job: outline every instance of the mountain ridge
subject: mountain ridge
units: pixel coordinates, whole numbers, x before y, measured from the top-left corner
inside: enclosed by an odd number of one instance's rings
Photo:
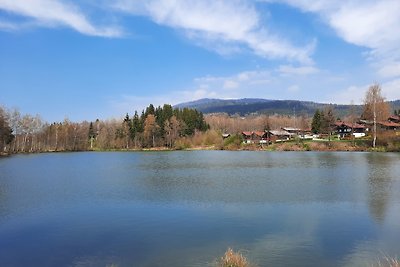
[[[284,115],[291,115],[295,114],[300,115],[306,115],[310,116],[314,114],[317,108],[321,110],[329,106],[333,107],[338,116],[344,116],[349,114],[352,107],[352,105],[338,104],[330,103],[332,104],[309,101],[295,100],[276,100],[257,98],[226,99],[208,98],[203,98],[193,101],[181,103],[173,106],[177,108],[194,108],[206,114],[217,113],[226,113],[229,115],[237,114],[243,116],[253,114],[267,114],[271,115],[275,114]],[[400,100],[389,101],[389,102],[393,109],[400,110]],[[362,110],[362,105],[354,105],[356,113],[361,114]]]

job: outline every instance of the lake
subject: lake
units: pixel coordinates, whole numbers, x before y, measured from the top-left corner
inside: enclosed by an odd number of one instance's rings
[[[213,266],[214,261],[224,253],[228,247],[241,251],[252,262],[260,266],[368,266],[385,256],[400,256],[400,153],[316,152],[265,152],[183,151],[179,152],[94,152],[18,155],[0,159],[0,266],[119,266]]]

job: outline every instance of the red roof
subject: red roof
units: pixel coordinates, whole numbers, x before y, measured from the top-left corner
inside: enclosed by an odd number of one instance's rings
[[[393,120],[400,121],[400,116],[394,115],[393,115],[389,117],[389,120]]]
[[[400,124],[398,123],[396,123],[388,121],[382,121],[384,122],[379,122],[377,123],[386,127],[400,127]]]
[[[264,136],[266,133],[261,131],[255,131],[254,134],[260,137]]]
[[[353,123],[340,121],[336,121],[338,122],[335,122],[335,125],[339,127],[344,126],[348,127],[349,128],[357,128],[361,129],[365,128],[365,126],[357,123]]]
[[[252,134],[252,132],[246,131],[245,131],[241,133],[244,135],[249,136],[253,135]]]

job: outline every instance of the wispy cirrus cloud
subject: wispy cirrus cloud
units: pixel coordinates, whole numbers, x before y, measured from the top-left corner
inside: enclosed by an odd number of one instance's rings
[[[222,54],[231,54],[245,50],[250,51],[258,56],[269,59],[285,60],[307,64],[314,63],[311,57],[316,45],[316,40],[306,40],[304,45],[295,45],[284,35],[269,28],[263,19],[263,15],[256,7],[254,1],[236,0],[223,0],[219,1],[207,0],[202,1],[188,0],[177,1],[173,0],[118,0],[112,3],[106,2],[97,5],[99,12],[109,12],[118,17],[122,12],[134,16],[145,16],[157,24],[175,29],[183,33],[191,41],[198,45]],[[119,37],[125,35],[119,26],[100,26],[90,21],[87,15],[89,12],[82,8],[82,3],[65,0],[0,0],[0,10],[17,16],[16,19],[1,20],[0,29],[9,31],[22,29],[28,27],[68,27],[86,35],[106,37]]]
[[[106,37],[119,37],[124,33],[117,27],[112,27],[108,26],[104,27],[98,26],[91,23],[82,11],[76,5],[59,0],[31,0],[27,1],[23,0],[0,0],[0,9],[14,15],[16,15],[28,20],[28,22],[22,21],[20,17],[18,20],[8,21],[3,20],[0,24],[0,28],[8,30],[17,30],[25,27],[28,25],[32,26],[53,27],[68,27],[86,35]]]
[[[227,53],[243,49],[248,49],[259,56],[271,59],[282,59],[299,62],[306,64],[312,63],[311,55],[314,49],[316,44],[314,40],[310,41],[308,45],[301,47],[294,45],[286,38],[270,30],[267,26],[261,23],[261,15],[252,1],[234,0],[223,0],[219,1],[209,0],[200,1],[190,0],[179,1],[167,0],[140,0],[136,1],[124,0],[120,0],[112,5],[116,9],[134,15],[140,15],[148,17],[156,23],[182,31],[187,37],[201,45],[205,46],[218,52]]]

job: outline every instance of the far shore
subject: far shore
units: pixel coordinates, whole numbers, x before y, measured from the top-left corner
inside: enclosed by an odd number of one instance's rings
[[[53,153],[74,152],[159,152],[166,151],[164,152],[173,151],[264,151],[273,152],[292,151],[303,152],[307,151],[320,152],[400,152],[400,149],[389,149],[383,146],[374,148],[363,145],[354,145],[350,142],[342,142],[332,141],[330,142],[312,141],[306,142],[288,142],[276,143],[268,145],[248,144],[242,144],[236,147],[227,147],[215,145],[208,145],[194,146],[182,148],[157,147],[147,148],[110,149],[102,149],[74,150],[51,150],[38,152],[34,151],[30,152],[21,152],[15,154]],[[14,154],[0,153],[1,157],[9,156]]]

